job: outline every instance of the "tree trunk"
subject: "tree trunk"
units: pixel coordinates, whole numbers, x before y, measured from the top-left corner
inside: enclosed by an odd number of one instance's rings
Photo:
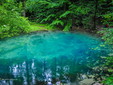
[[[22,12],[22,16],[24,16],[25,18],[26,14],[26,0],[23,0],[22,3],[22,9],[23,7]]]
[[[93,28],[96,29],[96,23],[97,11],[98,4],[98,0],[95,0],[95,6],[94,19],[94,24]]]

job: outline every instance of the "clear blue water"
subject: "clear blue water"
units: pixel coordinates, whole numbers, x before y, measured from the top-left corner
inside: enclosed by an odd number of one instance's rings
[[[96,66],[103,62],[100,58],[100,56],[106,56],[108,52],[108,50],[107,48],[103,46],[103,43],[100,38],[86,34],[79,33],[61,32],[38,32],[40,33],[29,34],[11,38],[10,39],[2,40],[0,42],[0,78],[3,79],[17,79],[15,80],[8,80],[10,84],[11,85],[48,85],[40,81],[46,81],[46,83],[55,81],[53,80],[64,80],[70,82],[72,82],[76,81],[76,80],[78,73],[91,73],[92,71],[92,67]],[[0,80],[2,82],[3,84],[3,80]],[[10,83],[13,82],[13,84]]]

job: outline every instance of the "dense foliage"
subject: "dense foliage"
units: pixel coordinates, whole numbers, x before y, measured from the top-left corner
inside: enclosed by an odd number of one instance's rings
[[[0,38],[10,37],[16,35],[27,32],[27,30],[29,27],[29,20],[28,22],[27,18],[25,18],[21,16],[20,16],[19,12],[20,10],[16,7],[14,2],[6,2],[8,3],[3,3],[0,7]]]
[[[50,25],[55,26],[57,26],[61,28],[66,31],[67,31],[74,26],[75,27],[85,28],[89,28],[94,30],[99,26],[97,25],[102,25],[108,23],[109,20],[108,19],[111,12],[109,11],[112,11],[112,1],[110,0],[86,0],[88,1],[82,0],[75,0],[77,1],[71,0],[55,0],[57,1],[49,0],[28,0],[27,3],[27,9],[28,17],[29,17],[36,20],[37,21],[43,23],[50,23]]]
[[[108,4],[112,5],[111,7],[110,5],[108,9],[111,10],[109,11],[105,14],[101,16],[104,18],[103,22],[104,24],[108,24],[108,26],[107,27],[102,29],[99,33],[102,34],[102,38],[105,42],[105,44],[110,45],[111,48],[113,49],[113,11],[111,11],[113,8],[112,6],[113,6],[113,1],[110,3]],[[113,53],[111,53],[105,58],[106,61],[104,65],[106,68],[107,66],[107,74],[105,75],[107,75],[105,80],[102,82],[106,84],[104,85],[113,85]],[[113,50],[111,51],[113,52]]]
[[[57,1],[51,0],[2,0],[4,1],[0,1],[1,6],[0,7],[0,25],[1,29],[0,30],[1,34],[1,38],[7,37],[20,34],[26,32],[29,27],[29,22],[26,18],[21,16],[21,15],[26,16],[30,19],[29,20],[38,22],[39,23],[47,23],[51,25],[49,26],[56,26],[60,28],[62,29],[60,30],[68,31],[74,28],[74,29],[79,28],[86,28],[92,31],[97,30],[98,27],[102,27],[107,24],[110,26],[112,26],[113,15],[112,15],[113,13],[111,12],[113,8],[112,7],[112,0],[86,0],[88,1],[82,0],[75,0],[77,1],[71,0],[55,0]]]

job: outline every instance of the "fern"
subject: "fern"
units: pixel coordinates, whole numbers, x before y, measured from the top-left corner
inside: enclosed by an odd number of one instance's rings
[[[72,25],[72,20],[69,20],[65,27],[64,27],[63,31],[69,31]]]
[[[74,10],[75,13],[84,15],[89,13],[91,10],[89,7],[83,6],[79,6],[75,8],[77,9]]]
[[[47,16],[48,17],[44,19],[40,22],[42,23],[48,21],[52,20],[50,19],[56,16],[54,15],[56,14],[49,14],[51,15]]]
[[[49,25],[54,26],[59,25],[63,26],[64,24],[65,23],[61,20],[57,19],[54,21]]]
[[[68,17],[69,14],[72,14],[72,11],[67,11],[61,15],[60,14],[60,18],[64,18]]]
[[[48,8],[56,8],[60,6],[60,4],[58,3],[51,2],[53,3],[49,3],[47,7]]]

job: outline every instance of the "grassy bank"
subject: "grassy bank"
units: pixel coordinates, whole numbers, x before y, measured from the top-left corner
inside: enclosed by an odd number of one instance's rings
[[[9,31],[11,32],[4,31],[0,33],[0,39],[8,38],[9,37],[18,36],[22,34],[25,34],[33,32],[42,31],[50,31],[51,29],[51,31],[55,30],[59,30],[59,28],[53,27],[48,24],[42,24],[34,22],[29,22],[28,26],[24,27],[23,31],[22,32],[14,31]]]
[[[30,22],[30,27],[27,31],[27,33],[38,31],[49,30],[58,30],[60,28],[53,27],[48,24],[42,24],[34,22]]]

